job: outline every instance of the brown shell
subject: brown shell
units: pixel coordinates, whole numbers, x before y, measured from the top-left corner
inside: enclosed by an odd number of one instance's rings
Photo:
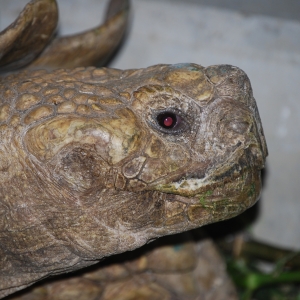
[[[228,300],[238,300],[234,287],[226,273],[226,267],[212,241],[206,238],[201,231],[197,230],[192,233],[188,232],[181,234],[165,237],[131,252],[113,256],[98,264],[76,273],[62,276],[58,278],[45,280],[9,298],[11,300],[69,300],[73,299],[82,300],[130,300],[134,299],[151,300]]]

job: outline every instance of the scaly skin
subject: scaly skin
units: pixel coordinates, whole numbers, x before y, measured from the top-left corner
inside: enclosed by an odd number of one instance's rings
[[[174,65],[158,65],[138,70],[125,70],[86,68],[68,70],[24,72],[0,78],[0,211],[1,215],[0,232],[0,297],[5,296],[48,276],[72,271],[95,263],[104,257],[134,249],[157,237],[187,230],[236,216],[254,204],[259,197],[261,186],[260,174],[267,152],[264,135],[249,80],[243,71],[235,67],[224,65],[205,67],[194,64],[178,64]],[[173,128],[163,128],[160,119],[168,115],[177,116],[177,125]]]
[[[108,6],[103,24],[82,33],[66,36],[54,36],[58,20],[58,7],[55,0],[31,0],[13,23],[0,33],[0,73],[18,69],[25,67],[33,69],[45,69],[70,68],[95,65],[102,66],[120,44],[127,28],[129,15],[129,0],[110,0]]]

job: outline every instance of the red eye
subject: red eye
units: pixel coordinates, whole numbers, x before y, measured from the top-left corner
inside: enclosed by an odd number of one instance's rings
[[[174,122],[173,118],[169,116],[170,117],[166,117],[163,122],[165,127],[171,127],[172,126]]]
[[[171,112],[162,112],[164,113],[160,113],[157,117],[157,121],[160,126],[166,129],[171,129],[177,126],[180,122],[180,117]]]

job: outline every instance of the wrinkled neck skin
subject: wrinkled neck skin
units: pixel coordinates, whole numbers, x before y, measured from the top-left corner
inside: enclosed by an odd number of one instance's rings
[[[207,68],[192,64],[171,65],[159,65],[147,69],[125,71],[104,69],[107,73],[89,67],[79,79],[67,73],[28,73],[24,81],[22,75],[12,76],[0,82],[6,94],[14,94],[13,99],[4,98],[3,107],[12,100],[9,112],[1,127],[0,158],[0,210],[2,217],[0,225],[0,256],[4,258],[0,263],[0,296],[4,296],[47,276],[72,271],[95,263],[101,259],[110,255],[134,249],[157,237],[184,231],[235,216],[254,204],[259,196],[261,188],[260,173],[267,151],[259,117],[248,78],[240,69],[229,66],[214,66]],[[172,129],[161,126],[160,120],[161,115],[176,116],[176,125]],[[34,83],[35,88],[34,97],[28,96],[28,92],[21,90],[21,81]],[[49,99],[50,89],[60,89],[60,96],[66,98],[57,103]],[[72,103],[68,98],[71,89],[76,90]],[[84,106],[75,102],[87,95]],[[77,89],[78,82],[84,83]]]

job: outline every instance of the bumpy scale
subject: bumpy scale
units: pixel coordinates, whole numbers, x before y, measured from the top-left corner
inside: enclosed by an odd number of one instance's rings
[[[236,216],[254,204],[260,195],[261,183],[260,172],[264,165],[267,149],[259,116],[248,78],[240,69],[227,65],[204,67],[194,64],[178,64],[174,65],[157,65],[144,69],[123,71],[114,69],[78,68],[72,70],[40,71],[26,71],[0,78],[0,239],[0,296],[5,296],[48,276],[73,271],[93,264],[105,257],[137,248],[157,237],[187,230]],[[172,126],[163,126],[161,119],[172,117]]]

